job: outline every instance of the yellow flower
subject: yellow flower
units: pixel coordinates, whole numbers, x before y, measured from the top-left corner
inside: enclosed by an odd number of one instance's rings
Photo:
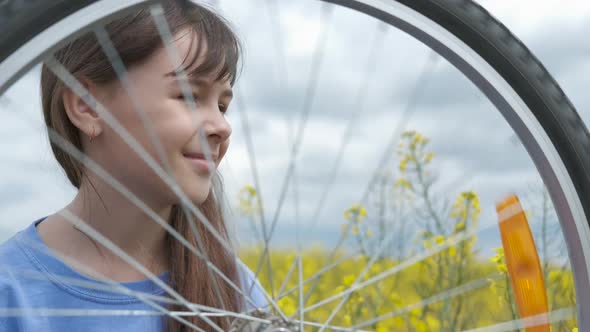
[[[424,162],[427,163],[431,162],[434,156],[434,153],[431,152],[427,154],[426,155],[424,158]]]
[[[438,235],[434,237],[434,240],[438,246],[444,242],[444,237],[442,235]]]
[[[364,217],[365,216],[367,215],[367,212],[365,208],[364,207],[360,207],[359,210],[359,215]]]
[[[245,185],[240,191],[238,195],[239,197],[239,208],[240,212],[246,215],[252,215],[259,211],[259,207],[256,199],[257,197],[257,191],[253,186],[249,185]]]
[[[358,235],[359,233],[359,229],[357,225],[354,225],[352,229],[353,236],[354,235]]]
[[[421,143],[424,138],[420,133],[416,133],[414,136],[414,140],[418,143]]]
[[[553,270],[549,272],[548,279],[549,282],[554,283],[558,281],[560,277],[560,272],[555,270]]]
[[[390,300],[396,305],[402,303],[401,297],[396,293],[392,293],[390,296]]]
[[[246,189],[249,193],[251,196],[255,196],[257,195],[257,191],[256,190],[253,186],[249,185],[248,186],[247,184]]]
[[[243,187],[240,192],[240,196],[246,198],[251,198],[256,196],[257,195],[257,191],[256,190],[253,186],[248,184]]]
[[[350,221],[351,220],[355,222],[359,222],[363,220],[367,215],[367,211],[362,205],[358,204],[355,204],[351,206],[351,207],[344,211],[344,215],[345,219]]]
[[[367,306],[363,306],[361,309],[361,315],[362,315],[366,316],[370,314],[369,309]]]
[[[490,279],[488,279],[490,283],[489,287],[490,289],[494,295],[497,295],[497,285],[495,281],[496,280]]]
[[[416,132],[414,131],[405,131],[402,133],[402,137],[407,138],[409,138],[415,135]]]
[[[413,308],[410,312],[411,315],[414,316],[419,316],[421,314],[422,310],[418,308],[414,309]]]
[[[343,278],[343,285],[347,286],[345,287],[350,287],[352,285],[355,280],[355,275],[351,274],[347,275]]]
[[[351,220],[352,218],[351,211],[349,210],[345,210],[344,213],[344,218],[347,220]]]
[[[289,297],[284,297],[277,302],[278,306],[282,309],[284,313],[289,315],[293,314],[297,311],[298,305],[293,298]]]
[[[469,201],[473,200],[477,198],[477,196],[473,191],[469,191],[467,192],[463,192],[461,195],[464,200],[469,200]]]
[[[456,248],[454,247],[450,247],[449,250],[449,255],[452,257],[456,256]]]
[[[465,230],[465,222],[461,221],[459,221],[455,226],[455,231],[457,231],[457,232]]]
[[[400,161],[399,168],[401,172],[405,172],[407,169],[407,164],[409,160],[409,158],[405,157]]]
[[[412,186],[410,182],[403,178],[399,178],[395,183],[394,186],[396,187],[400,187],[410,189],[412,189]]]
[[[344,322],[345,325],[350,326],[352,324],[352,320],[350,315],[346,314],[343,318]]]
[[[367,238],[370,238],[374,235],[373,234],[372,230],[367,230],[365,234]]]

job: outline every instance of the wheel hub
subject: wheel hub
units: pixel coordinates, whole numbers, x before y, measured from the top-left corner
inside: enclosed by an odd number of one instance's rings
[[[273,315],[265,310],[257,309],[250,313],[251,316],[269,321],[268,323],[264,322],[250,320],[248,319],[238,318],[234,320],[230,329],[230,332],[301,332],[295,323],[286,321],[282,318]]]

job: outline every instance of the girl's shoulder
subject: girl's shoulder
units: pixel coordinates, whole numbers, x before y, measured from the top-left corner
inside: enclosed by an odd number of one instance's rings
[[[241,285],[245,293],[249,292],[250,302],[249,300],[247,304],[248,310],[252,310],[257,308],[264,309],[269,309],[269,304],[265,295],[265,290],[257,279],[253,271],[244,264],[240,263],[238,267],[240,273]]]
[[[52,255],[44,245],[36,230],[37,221],[14,235],[0,245],[0,293],[5,294],[13,295],[14,298],[3,296],[2,300],[11,299],[17,302],[19,297],[27,294],[35,289],[44,289],[49,287],[48,277],[50,264],[48,258]]]
[[[31,283],[29,278],[27,278],[27,274],[38,273],[31,262],[29,257],[23,250],[21,240],[25,231],[21,231],[4,242],[0,246],[0,295],[0,308],[4,308],[14,306],[18,304],[18,294],[27,289]]]
[[[22,246],[27,242],[25,234],[28,229],[26,229],[17,233],[0,245],[0,287],[9,282],[13,282],[17,274],[33,268],[33,265],[30,258]]]

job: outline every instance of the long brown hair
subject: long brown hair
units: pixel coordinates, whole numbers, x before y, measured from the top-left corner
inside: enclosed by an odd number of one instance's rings
[[[177,0],[163,0],[164,15],[173,35],[185,29],[190,29],[198,36],[196,57],[184,59],[183,68],[190,69],[189,75],[199,75],[218,71],[218,79],[229,80],[233,86],[237,75],[240,46],[238,39],[224,20],[209,9],[187,1]],[[217,276],[208,272],[207,263],[198,258],[179,242],[168,235],[167,242],[170,260],[170,284],[190,302],[237,312],[242,309],[234,290]],[[108,23],[105,28],[127,69],[139,64],[164,45],[148,9],[143,9]],[[96,83],[109,83],[117,79],[116,73],[93,33],[88,33],[71,42],[56,52],[53,56],[76,77],[82,77]],[[83,151],[79,130],[69,119],[65,111],[62,96],[67,87],[44,65],[42,69],[41,80],[42,107],[47,127],[52,128],[79,149]],[[204,250],[213,264],[237,285],[241,284],[233,252],[228,252],[198,220],[197,229],[201,237]],[[213,182],[214,186],[205,202],[198,206],[218,232],[229,241],[229,237],[223,218],[219,200],[212,192],[219,190],[220,180],[217,175]],[[52,151],[73,186],[79,189],[86,171],[83,165],[51,142]],[[168,222],[195,247],[199,248],[182,206],[174,205]],[[170,318],[167,322],[167,331],[185,331],[187,327]],[[185,318],[208,332],[212,328],[196,317]],[[224,330],[229,330],[227,320],[219,318],[211,319]],[[203,57],[203,61],[193,69],[197,57]],[[181,306],[175,305],[170,310],[188,310]],[[205,53],[200,51],[203,42],[207,45]],[[220,297],[215,290],[220,289]]]

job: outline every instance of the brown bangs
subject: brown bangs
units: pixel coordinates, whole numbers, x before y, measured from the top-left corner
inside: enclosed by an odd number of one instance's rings
[[[189,25],[190,33],[194,34],[194,38],[192,38],[190,48],[191,50],[183,60],[182,67],[186,72],[189,77],[199,77],[214,74],[216,75],[215,81],[223,81],[228,80],[233,87],[237,78],[239,70],[239,62],[241,50],[240,44],[227,22],[221,19],[209,10],[202,10],[198,12],[194,12],[189,15]]]

